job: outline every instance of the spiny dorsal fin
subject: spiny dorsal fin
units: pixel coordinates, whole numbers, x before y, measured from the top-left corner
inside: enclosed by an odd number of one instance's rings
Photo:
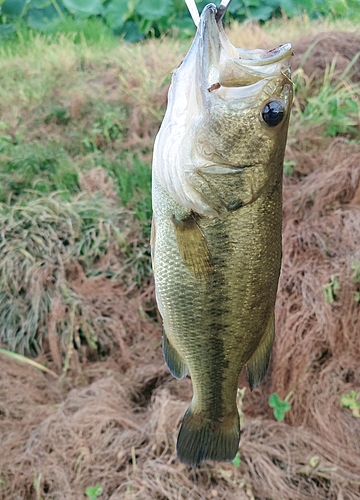
[[[188,373],[188,368],[178,353],[168,340],[165,330],[163,328],[162,341],[162,347],[164,359],[167,366],[172,375],[177,379],[181,379],[185,377]]]
[[[260,385],[266,373],[269,363],[274,339],[275,327],[275,323],[274,312],[272,312],[264,335],[258,347],[246,364],[247,374],[249,385],[251,390]]]
[[[194,214],[190,214],[188,217],[181,221],[179,221],[174,215],[173,220],[178,247],[183,260],[188,270],[195,278],[205,280],[213,272],[213,268],[211,260],[211,256],[206,239],[202,231],[197,222]]]

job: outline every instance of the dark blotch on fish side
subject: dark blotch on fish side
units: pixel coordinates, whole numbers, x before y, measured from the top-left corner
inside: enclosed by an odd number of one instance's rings
[[[207,410],[197,411],[191,404],[186,412],[179,433],[177,443],[177,453],[180,461],[194,467],[206,460],[225,461],[231,461],[235,456],[238,450],[240,438],[240,423],[236,405],[232,411],[225,407],[223,399],[223,391],[218,389],[225,383],[224,376],[229,365],[224,348],[224,342],[218,332],[226,332],[230,326],[226,320],[229,315],[229,300],[224,272],[226,264],[221,252],[215,246],[213,258],[214,272],[206,283],[206,294],[209,300],[209,314],[205,320],[206,328],[209,333],[206,339],[206,346],[197,345],[198,352],[202,352],[205,346],[210,362],[207,370],[201,375],[217,381],[206,395],[207,405]],[[222,247],[226,246],[230,236],[225,229],[226,227],[219,220],[213,229],[222,234],[219,239]],[[214,292],[223,289],[222,296]]]
[[[244,206],[244,205],[243,201],[239,200],[233,200],[227,204],[226,209],[229,211],[234,211]]]

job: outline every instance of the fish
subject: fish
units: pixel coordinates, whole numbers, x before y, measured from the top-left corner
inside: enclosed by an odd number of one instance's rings
[[[153,215],[151,234],[151,251],[157,304],[163,323],[162,346],[165,363],[176,380],[190,375],[193,388],[193,397],[182,421],[177,440],[177,457],[183,463],[194,468],[206,460],[232,461],[239,449],[240,433],[239,415],[236,400],[240,373],[245,365],[251,390],[260,384],[266,374],[274,339],[274,311],[282,256],[282,185],[283,165],[293,91],[290,70],[291,44],[287,43],[271,50],[261,49],[246,50],[233,46],[224,30],[219,10],[211,2],[202,10],[193,42],[181,65],[173,71],[165,115],[154,143],[152,170],[152,193]]]

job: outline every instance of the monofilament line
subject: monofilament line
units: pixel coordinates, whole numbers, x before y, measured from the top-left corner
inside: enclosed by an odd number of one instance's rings
[[[189,10],[191,16],[196,26],[200,25],[199,24],[200,18],[198,10],[196,5],[195,0],[185,0],[187,6]]]
[[[225,14],[231,1],[232,0],[222,0],[220,5],[218,9],[217,8],[216,19],[217,23],[219,23],[221,21]]]

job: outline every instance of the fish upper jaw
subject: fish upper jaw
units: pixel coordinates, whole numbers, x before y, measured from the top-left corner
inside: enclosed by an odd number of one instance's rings
[[[198,48],[197,69],[198,73],[197,78],[199,82],[203,101],[207,101],[214,96],[226,99],[228,95],[227,89],[232,88],[230,97],[247,101],[258,95],[270,79],[283,73],[290,78],[290,59],[292,55],[292,49],[291,44],[287,43],[273,49],[267,50],[261,49],[247,50],[234,47],[229,40],[224,30],[222,23],[216,23],[216,8],[214,4],[209,4],[203,10],[195,39],[199,38]]]

